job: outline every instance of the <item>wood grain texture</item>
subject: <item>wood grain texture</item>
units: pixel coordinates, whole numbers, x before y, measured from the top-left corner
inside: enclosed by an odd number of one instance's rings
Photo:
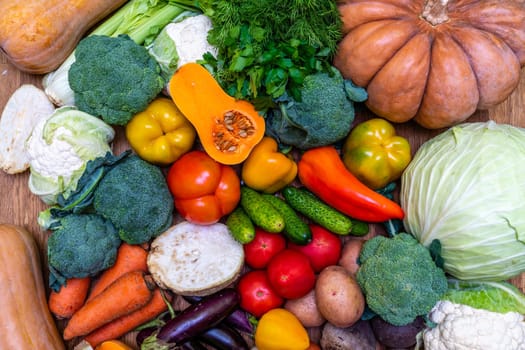
[[[42,251],[43,266],[46,266],[45,255],[45,249],[48,233],[41,230],[37,223],[37,214],[46,207],[38,198],[30,192],[27,185],[28,177],[28,172],[16,175],[10,175],[0,171],[0,223],[9,223],[23,226],[34,234]],[[468,120],[468,122],[493,120],[500,123],[506,123],[517,126],[525,127],[525,70],[523,68],[519,87],[505,102],[492,109],[485,111],[479,111]],[[34,84],[41,87],[41,76],[36,76],[23,73],[17,70],[13,65],[9,64],[5,56],[0,53],[0,111],[2,110],[11,94],[22,84]],[[398,125],[396,127],[399,134],[408,138],[414,151],[425,141],[444,130],[427,130],[412,122]],[[114,149],[117,154],[128,147],[121,128],[117,128],[117,137],[114,144]],[[356,121],[368,118],[371,114],[361,105],[357,110]],[[525,292],[525,273],[511,281]],[[44,271],[46,278],[48,273]]]

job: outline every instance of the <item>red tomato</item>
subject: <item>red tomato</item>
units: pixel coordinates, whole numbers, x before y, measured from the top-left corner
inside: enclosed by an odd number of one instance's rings
[[[185,154],[172,164],[167,175],[167,184],[174,198],[175,207],[184,219],[194,223],[206,225],[218,222],[223,216],[232,212],[240,200],[240,180],[234,169],[230,166],[218,163],[203,151],[195,150]]]
[[[318,225],[309,225],[312,233],[312,241],[305,245],[299,245],[288,242],[288,248],[299,251],[306,255],[310,261],[315,272],[320,272],[325,267],[337,264],[340,258],[342,247],[342,243],[340,237],[324,228]]]
[[[258,318],[271,309],[279,307],[284,304],[284,299],[278,294],[275,291],[271,286],[266,273],[264,270],[253,270],[243,275],[240,279],[237,287],[240,297],[240,307]]]
[[[245,254],[245,261],[248,266],[257,269],[265,268],[272,257],[282,250],[286,248],[286,239],[281,234],[268,232],[256,227],[254,239],[243,246]]]
[[[273,257],[270,261],[267,267],[267,273],[271,285],[278,294],[287,299],[294,299],[299,298],[305,295],[314,287],[316,278],[314,271],[307,256],[298,251],[286,248]]]

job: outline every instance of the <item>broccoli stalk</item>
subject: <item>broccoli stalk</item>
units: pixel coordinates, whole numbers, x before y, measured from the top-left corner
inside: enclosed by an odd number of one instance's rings
[[[142,45],[150,43],[158,34],[164,26],[186,11],[202,12],[197,1],[191,0],[161,0],[157,1],[147,0],[130,0],[88,34],[91,35],[102,35],[115,37],[119,35],[125,34],[138,44]],[[50,99],[58,106],[67,105],[74,105],[74,94],[69,85],[68,78],[69,69],[75,61],[74,51],[61,65],[58,69],[45,75],[42,82],[44,88]]]
[[[444,271],[435,264],[429,251],[412,236],[402,232],[390,238],[382,236],[377,236],[367,241],[364,245],[359,258],[360,266],[357,275],[357,280],[365,296],[368,307],[381,318],[393,325],[400,326],[409,324],[418,316],[426,316],[448,289],[447,280]]]

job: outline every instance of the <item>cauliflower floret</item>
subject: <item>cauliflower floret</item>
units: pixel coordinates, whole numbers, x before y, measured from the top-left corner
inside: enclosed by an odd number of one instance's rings
[[[434,328],[425,330],[423,334],[424,350],[525,350],[525,325],[524,316],[515,312],[499,313],[473,308],[467,305],[457,304],[447,301],[440,301],[434,307],[429,315],[430,320],[438,325]]]
[[[28,144],[28,151],[31,161],[30,165],[33,172],[38,172],[41,176],[50,177],[57,179],[60,175],[65,183],[68,183],[72,174],[82,166],[84,162],[76,153],[69,143],[63,140],[62,138],[72,137],[72,131],[60,126],[56,131],[56,137],[49,145],[43,137],[43,130],[47,120],[41,120],[35,127]]]
[[[180,22],[175,22],[170,24],[166,27],[167,33],[172,40],[174,41],[179,57],[178,65],[179,67],[187,63],[196,61],[202,59],[203,54],[210,52],[213,56],[217,56],[217,48],[209,44],[207,40],[207,33],[212,27],[211,19],[204,15],[195,15],[187,18]]]

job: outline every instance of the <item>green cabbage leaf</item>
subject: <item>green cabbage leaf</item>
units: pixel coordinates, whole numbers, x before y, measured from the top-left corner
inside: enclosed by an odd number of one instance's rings
[[[445,272],[461,280],[502,281],[516,276],[525,270],[525,129],[490,121],[459,124],[424,143],[418,150],[403,175],[401,181],[400,202],[406,214],[403,224],[406,230],[419,240],[421,244],[428,247],[437,239],[440,243]]]

